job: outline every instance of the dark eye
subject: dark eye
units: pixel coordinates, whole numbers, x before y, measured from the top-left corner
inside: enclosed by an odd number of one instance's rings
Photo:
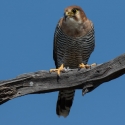
[[[78,10],[76,9],[74,9],[71,11],[75,14]]]

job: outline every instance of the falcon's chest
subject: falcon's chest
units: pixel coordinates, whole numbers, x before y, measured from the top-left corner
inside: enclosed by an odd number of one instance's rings
[[[63,33],[61,29],[59,28],[61,27],[57,27],[56,34],[55,35],[57,40],[56,45],[57,43],[58,52],[60,50],[61,52],[61,50],[68,55],[72,55],[70,54],[74,55],[82,53],[84,51],[84,47],[88,44],[87,43],[84,37],[71,37]]]
[[[84,51],[84,47],[85,43],[84,39],[74,38],[67,38],[66,36],[65,41],[66,41],[64,47],[65,45],[65,51],[68,55],[72,55],[73,57],[71,58],[77,58],[75,57],[82,55],[80,54]]]
[[[54,38],[55,36],[55,45],[56,59],[57,59],[56,61],[58,62],[58,66],[61,66],[59,65],[64,64],[66,66],[73,67],[71,68],[76,68],[80,63],[84,62],[86,64],[89,58],[89,57],[93,50],[95,45],[94,38],[94,30],[93,26],[92,28],[85,36],[79,37],[74,37],[74,38],[67,35],[62,31],[59,25],[56,28],[55,34]]]
[[[83,57],[84,47],[82,46],[84,46],[83,42],[84,44],[83,40],[70,38],[65,37],[65,41],[63,49],[64,50],[63,53],[62,62],[64,63],[65,67],[75,68],[78,67],[79,64],[82,63]]]
[[[62,31],[66,34],[71,37],[80,37],[80,36],[85,34],[85,27],[81,20],[78,21],[77,19],[77,21],[73,18],[69,18],[67,19],[66,17],[66,21],[63,21],[61,27]]]

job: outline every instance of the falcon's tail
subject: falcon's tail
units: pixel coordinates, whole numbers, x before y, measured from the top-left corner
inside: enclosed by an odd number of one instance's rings
[[[70,89],[69,90],[65,90],[59,91],[58,100],[57,101],[56,112],[58,116],[62,116],[67,117],[70,111],[70,109],[72,105],[74,97],[75,91],[76,90]]]

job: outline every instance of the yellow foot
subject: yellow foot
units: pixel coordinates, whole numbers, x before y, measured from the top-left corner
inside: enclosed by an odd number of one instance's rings
[[[63,63],[58,69],[50,69],[50,72],[57,72],[58,76],[60,76],[60,72],[63,71],[64,67]]]
[[[86,68],[87,69],[92,67],[90,66],[96,66],[96,63],[94,63],[90,65],[86,64],[86,65],[82,63],[80,65],[79,63],[79,68]]]
[[[82,63],[80,65],[79,63],[79,68],[90,68],[90,65],[86,64],[86,65]]]
[[[98,64],[94,63],[92,64],[90,65],[92,66],[96,66]]]

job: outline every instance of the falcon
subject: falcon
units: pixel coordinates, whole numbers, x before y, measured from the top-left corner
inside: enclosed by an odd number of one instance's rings
[[[94,27],[92,21],[88,19],[85,13],[82,9],[81,7],[74,5],[76,6],[71,6],[67,7],[64,11],[64,17],[61,18],[58,23],[55,30],[54,37],[53,54],[53,58],[55,62],[56,69],[50,69],[50,72],[57,72],[58,76],[60,76],[60,73],[64,68],[69,67],[70,69],[81,68],[88,68],[89,66],[87,63],[90,56],[94,49],[95,43],[94,31]],[[75,90],[73,89],[66,89],[68,90],[63,90],[59,91],[57,103],[56,108],[56,112],[58,116],[63,116],[65,117],[69,115],[70,109],[72,105],[75,93]]]

